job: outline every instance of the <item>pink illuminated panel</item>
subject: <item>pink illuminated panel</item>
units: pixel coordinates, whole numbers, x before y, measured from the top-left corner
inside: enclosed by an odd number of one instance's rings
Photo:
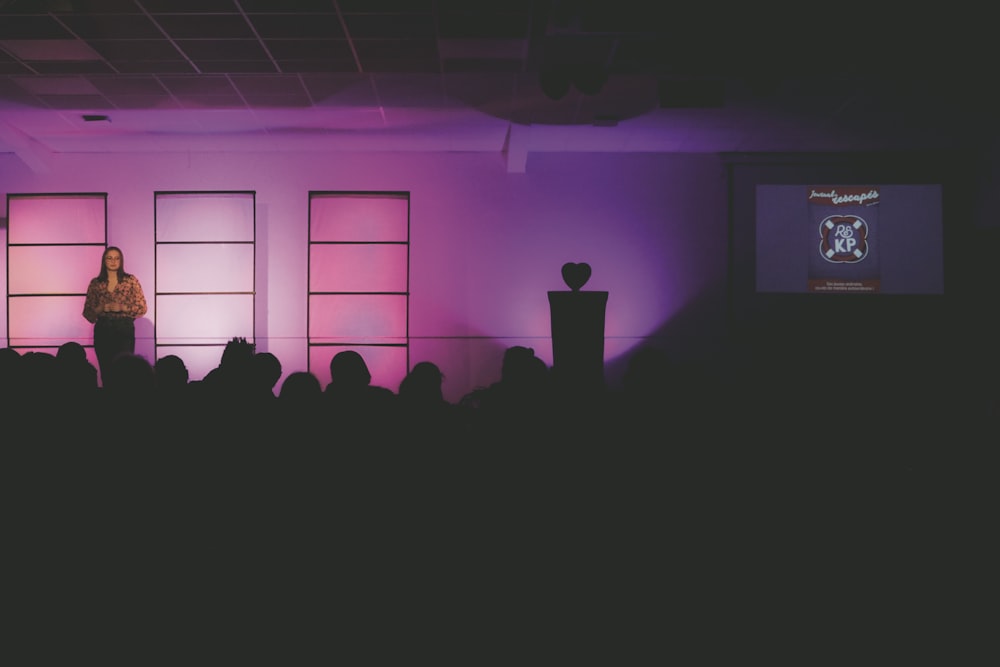
[[[92,346],[92,325],[81,316],[88,282],[99,273],[106,238],[106,194],[79,193],[70,194],[9,195],[7,199],[9,218],[7,222],[7,336],[9,346],[27,350],[36,347],[51,349],[71,340]]]
[[[338,194],[313,195],[310,200],[310,240],[314,242],[321,241],[359,241],[363,242],[408,241],[408,199],[405,195],[375,194]]]
[[[398,244],[314,244],[310,247],[310,287],[312,292],[405,292],[407,288],[407,245]]]
[[[156,335],[157,357],[173,352],[187,363],[191,379],[197,379],[219,363],[226,342],[237,336],[254,341],[255,243],[255,194],[250,192],[157,192],[156,197]]]
[[[8,247],[8,264],[9,274],[8,293],[12,295],[25,294],[70,294],[84,292],[90,280],[98,274],[104,247],[61,245],[33,245]]]
[[[231,192],[227,193],[156,193],[156,242],[239,241],[254,241],[254,193]]]
[[[345,349],[355,349],[366,359],[375,383],[396,390],[408,367],[409,247],[409,195],[391,193],[310,193],[308,337],[309,341],[309,369],[325,384],[329,382],[329,361],[336,353]]]
[[[157,298],[157,314],[156,333],[157,343],[162,345],[223,344],[234,337],[244,337],[253,340],[254,306],[252,294],[218,294],[166,295],[160,294]],[[158,350],[157,356],[162,356]]]
[[[349,346],[314,346],[309,347],[309,367],[324,388],[330,381],[329,363],[336,353],[349,349],[357,351],[365,360],[372,377],[371,384],[387,387],[395,392],[407,371],[407,351],[405,347]]]
[[[29,196],[11,195],[8,200],[8,244],[46,244],[89,243],[104,244],[106,236],[106,196],[102,195],[33,195]],[[100,260],[99,256],[96,265],[99,269]]]
[[[310,313],[309,336],[312,343],[384,343],[405,344],[407,335],[406,322],[406,297],[398,295],[311,295],[309,305]]]
[[[254,245],[244,244],[157,244],[157,292],[167,292],[251,292],[254,288]]]
[[[47,297],[13,297],[8,299],[10,346],[57,345],[74,340],[86,345],[92,344],[92,325],[83,318],[82,313],[84,302],[84,296],[49,296]]]

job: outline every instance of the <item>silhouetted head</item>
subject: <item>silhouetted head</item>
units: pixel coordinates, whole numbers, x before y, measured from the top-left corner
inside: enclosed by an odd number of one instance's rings
[[[253,343],[248,342],[245,337],[234,337],[228,341],[222,353],[219,366],[227,369],[237,367],[244,368],[248,368],[255,353],[255,347]]]
[[[16,395],[21,391],[24,378],[23,370],[25,365],[24,360],[20,352],[10,347],[0,348],[0,390],[6,398]]]
[[[183,386],[187,384],[189,380],[189,372],[184,361],[179,356],[170,354],[160,358],[156,361],[154,369],[156,377],[157,385],[161,387],[174,387]]]
[[[444,376],[437,365],[428,361],[423,361],[414,365],[412,369],[400,383],[398,390],[399,396],[407,400],[430,401],[443,401],[442,386]]]
[[[282,366],[277,356],[269,352],[260,352],[253,355],[252,363],[254,379],[258,386],[264,388],[271,390],[275,387],[282,374]]]
[[[363,357],[357,352],[353,350],[345,350],[334,355],[330,362],[329,367],[331,378],[331,384],[334,388],[350,390],[362,388],[369,385],[371,381],[371,374]]]
[[[116,356],[112,362],[107,387],[120,396],[132,399],[147,397],[152,393],[155,387],[155,373],[153,365],[141,355],[129,353],[121,353]]]
[[[22,356],[22,366],[24,385],[27,392],[37,394],[45,394],[51,390],[59,378],[59,365],[54,354],[40,351],[27,351]]]
[[[320,381],[313,373],[306,371],[297,371],[288,375],[282,383],[279,390],[278,397],[284,401],[311,401],[322,394],[322,387]]]
[[[61,390],[72,392],[94,389],[98,387],[98,370],[89,360],[83,345],[75,341],[70,341],[61,345],[56,352],[56,362],[58,366],[59,379],[62,384]]]
[[[7,373],[15,374],[19,374],[20,369],[23,365],[23,358],[20,352],[12,347],[0,348],[0,377],[7,377]]]
[[[58,348],[56,355],[57,360],[64,363],[82,363],[88,361],[85,348],[79,342],[73,341],[67,341]]]
[[[548,368],[544,361],[535,355],[533,348],[521,346],[513,346],[505,349],[501,369],[501,380],[510,385],[524,386],[535,385],[543,381],[547,376]]]

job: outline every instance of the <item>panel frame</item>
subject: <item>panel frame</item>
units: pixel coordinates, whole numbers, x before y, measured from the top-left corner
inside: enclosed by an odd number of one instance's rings
[[[153,192],[154,226],[154,303],[158,304],[161,297],[165,299],[187,296],[201,297],[206,295],[221,296],[250,295],[251,300],[249,330],[251,334],[247,341],[256,343],[256,275],[257,203],[255,190],[158,190]],[[189,292],[161,291],[161,273],[160,248],[167,246],[209,246],[213,245],[249,245],[253,248],[251,255],[249,290],[213,290]],[[202,238],[186,241],[178,239],[160,240],[160,198],[181,197],[233,197],[250,197],[252,218],[250,239],[242,238],[221,238],[209,240]],[[158,360],[161,348],[182,357],[182,349],[223,348],[228,340],[200,340],[190,343],[179,343],[174,336],[167,342],[161,342],[158,331],[166,324],[158,321],[154,327],[154,347]],[[189,379],[195,381],[203,379],[196,371]],[[160,319],[159,308],[156,320]]]
[[[395,391],[398,383],[410,368],[409,328],[410,314],[410,289],[411,193],[407,191],[386,190],[381,191],[333,190],[313,190],[308,192],[307,210],[309,219],[307,225],[308,248],[307,253],[307,313],[306,330],[308,370],[319,378],[324,386],[329,380],[329,369],[316,367],[314,361],[316,357],[327,359],[342,350],[356,350],[364,356],[366,350],[374,351],[380,348],[402,348],[404,363],[394,376],[376,368],[372,369],[372,383],[386,386]],[[350,291],[330,290],[326,284],[322,290],[313,288],[313,247],[319,245],[356,245],[361,244],[386,245],[405,245],[405,289],[401,291],[359,291],[355,284]],[[402,341],[398,343],[376,343],[369,340],[355,340],[345,339],[334,342],[313,341],[312,330],[313,315],[312,310],[313,297],[324,295],[358,296],[381,295],[396,295],[404,297],[404,330],[402,338],[393,335],[389,338]],[[367,241],[350,234],[341,240],[332,239],[327,232],[322,239],[317,239],[314,234],[313,205],[318,198],[333,198],[337,197],[401,199],[405,201],[405,239],[387,238]]]
[[[8,347],[23,352],[42,350],[55,354],[64,342],[77,342],[84,346],[89,356],[93,356],[93,336],[90,326],[70,326],[67,330],[79,329],[81,334],[67,338],[46,338],[11,336],[12,327],[17,333],[21,328],[20,323],[12,321],[12,313],[20,312],[28,301],[37,299],[50,300],[63,300],[68,304],[77,303],[79,307],[72,312],[66,307],[66,321],[80,325],[76,320],[82,320],[82,309],[89,280],[93,278],[100,263],[99,258],[108,244],[108,192],[67,192],[8,193],[6,199],[6,213],[7,229],[5,249],[6,272],[4,338]],[[67,239],[63,242],[19,240],[20,233],[10,234],[13,228],[11,215],[12,203],[43,199],[74,199],[97,200],[104,220],[99,222],[99,241],[84,233],[80,239]],[[82,278],[78,289],[62,291],[11,292],[11,250],[22,248],[50,248],[54,247],[64,248],[75,247],[89,247],[95,250],[94,272]],[[17,307],[11,307],[16,301]]]

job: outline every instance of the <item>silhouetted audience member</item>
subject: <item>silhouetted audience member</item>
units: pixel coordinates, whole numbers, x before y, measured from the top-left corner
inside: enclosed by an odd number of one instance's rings
[[[252,373],[255,386],[255,392],[263,399],[275,398],[278,382],[281,378],[283,370],[279,359],[272,352],[256,352],[252,358]]]
[[[309,437],[323,418],[323,409],[327,406],[323,394],[323,387],[316,375],[308,371],[296,371],[291,373],[282,381],[277,395],[276,404],[277,409],[275,427],[281,430],[290,430],[294,433]]]
[[[324,389],[324,396],[327,401],[329,419],[332,427],[347,430],[352,438],[359,439],[381,438],[387,435],[393,423],[397,406],[397,395],[389,388],[371,384],[371,374],[366,362],[359,352],[352,350],[344,350],[334,355],[329,364],[330,380]]]
[[[58,404],[60,413],[68,409],[65,401],[55,398],[59,393],[58,389],[60,380],[59,365],[55,355],[44,351],[31,350],[21,353],[21,362],[20,387],[11,387],[10,415],[13,419],[11,423],[21,423],[27,427],[24,432],[29,433],[32,441],[40,438],[44,441],[50,436],[58,437],[62,434],[54,432],[54,428],[62,426],[64,422],[76,420],[53,418],[53,407]]]
[[[255,354],[255,346],[243,337],[234,337],[227,342],[220,357],[219,364],[208,372],[198,384],[197,388],[199,395],[216,404],[220,402],[241,404],[253,394],[253,358]]]
[[[157,399],[161,405],[174,409],[188,410],[191,391],[189,384],[190,374],[185,362],[178,355],[170,354],[159,358],[154,365]]]
[[[60,346],[56,353],[59,377],[59,390],[67,400],[89,402],[97,399],[98,394],[98,369],[87,357],[86,350],[83,345],[75,341],[68,341]]]
[[[533,348],[522,346],[511,346],[504,351],[500,371],[500,379],[486,387],[476,389],[464,396],[460,404],[477,412],[477,428],[482,436],[506,439],[512,437],[547,439],[550,427],[555,419],[553,402],[550,389],[548,365],[536,355]]]
[[[428,361],[422,361],[415,364],[400,383],[397,393],[402,426],[405,428],[407,437],[424,442],[428,438],[445,438],[453,440],[463,433],[466,425],[464,419],[464,409],[445,400],[442,387],[444,379],[444,375],[435,363]]]
[[[152,401],[155,397],[156,380],[154,367],[144,356],[128,352],[118,354],[112,362],[107,384],[105,385],[106,393],[113,398],[131,401]]]
[[[136,429],[148,429],[154,427],[157,407],[156,396],[156,383],[154,366],[143,355],[124,352],[116,355],[110,366],[108,375],[102,388],[101,407],[105,417],[100,425],[118,437],[133,436]]]
[[[6,411],[11,409],[11,414],[17,412],[12,408],[19,401],[24,389],[24,370],[25,364],[21,353],[14,348],[6,347],[0,350],[0,410]]]
[[[319,406],[323,393],[323,388],[318,378],[312,373],[308,371],[296,371],[289,374],[281,384],[279,389],[278,398],[290,406],[311,404]]]
[[[59,369],[58,362],[54,354],[47,352],[32,350],[22,354],[23,363],[24,381],[22,385],[22,391],[25,398],[30,401],[32,405],[45,404],[57,387],[59,380]]]

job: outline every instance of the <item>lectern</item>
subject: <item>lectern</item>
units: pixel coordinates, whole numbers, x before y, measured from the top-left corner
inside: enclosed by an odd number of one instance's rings
[[[554,378],[562,389],[577,392],[599,391],[604,389],[604,341],[605,317],[608,291],[581,291],[580,287],[590,278],[590,266],[585,264],[568,264],[563,266],[563,276],[571,291],[549,291],[553,361],[552,369]]]

